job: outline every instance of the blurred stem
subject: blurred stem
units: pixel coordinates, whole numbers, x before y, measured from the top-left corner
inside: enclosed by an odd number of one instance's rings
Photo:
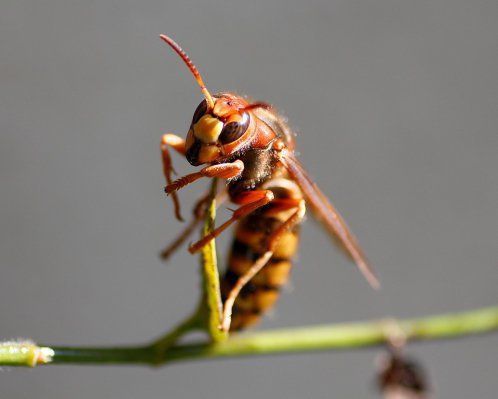
[[[175,344],[165,351],[160,346],[160,341],[147,346],[106,348],[50,347],[38,347],[32,343],[10,342],[0,344],[0,365],[33,366],[37,364],[146,364],[155,365],[179,361],[304,352],[371,347],[385,344],[389,339],[388,328],[394,324],[405,336],[410,341],[444,339],[474,335],[498,330],[498,306],[465,312],[402,320],[376,320],[367,322],[316,326],[237,335],[220,342]]]

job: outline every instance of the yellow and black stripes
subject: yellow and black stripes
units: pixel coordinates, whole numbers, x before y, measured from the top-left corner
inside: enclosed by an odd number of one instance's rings
[[[244,287],[236,299],[233,307],[230,330],[235,331],[245,328],[257,322],[263,313],[272,307],[278,298],[281,288],[287,282],[292,265],[291,260],[297,250],[299,225],[282,234],[275,248],[273,256],[263,268]],[[241,220],[237,227],[229,258],[227,270],[222,279],[221,285],[222,299],[225,300],[238,280],[267,250],[268,240],[273,231],[287,218],[285,212],[271,215],[265,214],[265,209],[261,209]]]

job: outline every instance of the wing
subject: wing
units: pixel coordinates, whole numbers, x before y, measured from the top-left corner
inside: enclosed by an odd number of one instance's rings
[[[300,163],[292,153],[286,149],[281,152],[279,160],[284,165],[292,179],[298,184],[302,191],[308,204],[311,208],[315,217],[331,235],[351,257],[356,263],[358,267],[371,286],[377,289],[380,288],[380,284],[354,236],[344,220],[338,212],[308,175]]]

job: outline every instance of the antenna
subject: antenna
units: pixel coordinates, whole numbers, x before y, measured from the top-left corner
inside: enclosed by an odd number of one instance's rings
[[[186,53],[174,40],[167,36],[162,33],[159,37],[171,47],[181,58],[185,63],[194,76],[201,89],[203,94],[206,99],[209,109],[214,109],[214,102],[213,98],[206,87],[199,72],[189,57]]]

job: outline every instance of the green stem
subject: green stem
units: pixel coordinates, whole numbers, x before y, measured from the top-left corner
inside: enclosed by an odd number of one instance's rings
[[[235,336],[226,341],[215,344],[195,344],[181,345],[171,348],[164,361],[169,362],[181,360],[192,360],[204,358],[214,358],[246,356],[347,349],[384,345],[390,340],[389,329],[395,326],[404,336],[407,340],[412,341],[444,339],[474,335],[498,330],[498,307],[491,307],[460,313],[439,315],[414,319],[398,320],[379,320],[360,323],[351,323],[279,330]]]
[[[142,348],[130,348],[131,353],[127,354],[134,357],[137,353],[133,352],[138,350],[139,353],[144,350],[150,351],[150,354],[155,354],[155,363],[159,364],[162,363],[164,356],[168,351],[181,337],[189,332],[196,330],[203,330],[203,309],[199,308],[193,315],[185,320],[170,332],[160,338],[150,346]],[[112,352],[108,356],[115,356]]]
[[[93,348],[65,347],[51,347],[54,353],[51,364],[97,364],[101,365],[112,364],[130,365],[135,364],[144,364],[153,365],[157,364],[157,360],[158,354],[153,347],[149,346],[129,347],[108,347],[110,348],[100,347]]]
[[[227,335],[219,329],[222,316],[222,303],[220,289],[220,282],[217,261],[215,240],[214,239],[202,248],[202,265],[203,287],[203,293],[197,313],[200,317],[204,327],[214,342],[219,342],[226,339]],[[216,211],[216,198],[217,178],[212,180],[206,212],[206,218],[202,233],[203,237],[209,234],[214,230]]]
[[[404,334],[409,341],[444,339],[474,335],[498,330],[498,306],[465,312],[402,320],[377,320],[366,322],[316,326],[236,335],[224,341],[215,343],[198,343],[176,344],[165,351],[160,351],[155,343],[148,346],[104,348],[36,347],[31,343],[33,353],[54,353],[43,361],[33,362],[33,356],[24,356],[12,355],[9,350],[18,350],[20,345],[12,342],[0,344],[0,365],[8,365],[31,366],[42,363],[60,364],[64,363],[79,364],[147,364],[154,365],[179,361],[276,354],[360,348],[382,345],[389,341],[389,328],[395,327]]]

